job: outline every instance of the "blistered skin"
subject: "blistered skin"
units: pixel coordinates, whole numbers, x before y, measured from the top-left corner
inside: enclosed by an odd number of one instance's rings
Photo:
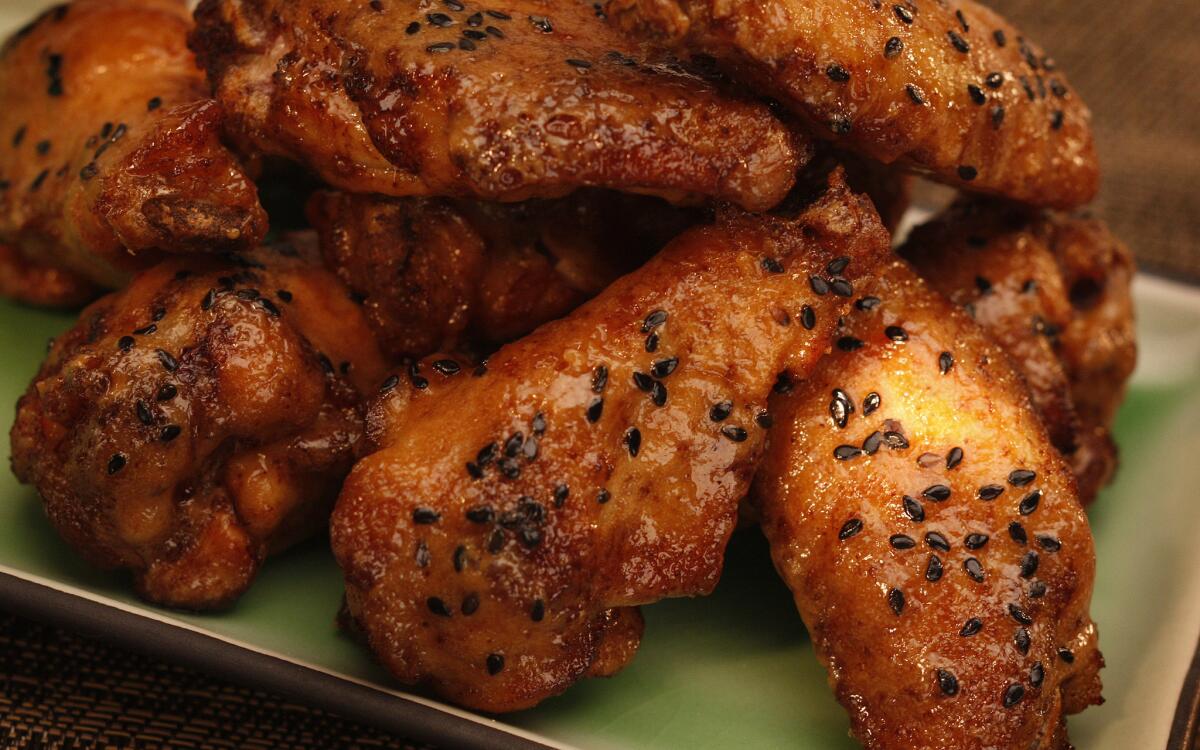
[[[90,286],[115,288],[127,281],[130,272],[154,262],[162,253],[230,251],[254,246],[266,231],[266,217],[258,203],[255,187],[231,153],[220,144],[220,109],[208,96],[206,80],[185,44],[191,22],[183,0],[80,0],[49,10],[7,42],[0,54],[0,219],[0,238],[20,251],[31,285],[9,292],[26,302],[77,304],[83,294],[60,296],[53,285],[66,279],[78,292]]]
[[[493,3],[398,0],[376,3],[342,0],[204,0],[197,12],[198,28],[193,41],[231,118],[230,131],[247,149],[301,161],[336,188],[396,196],[447,195],[505,201],[558,196],[582,186],[609,187],[676,198],[714,196],[754,210],[768,209],[787,193],[804,151],[762,104],[728,98],[649,47],[630,42],[605,25],[591,4],[579,1],[515,0]]]
[[[1130,251],[1099,220],[1026,210],[997,202],[964,201],[913,232],[901,252],[935,288],[966,308],[1008,354],[1026,381],[1054,444],[1063,451],[1077,473],[1081,500],[1088,504],[1109,480],[1116,466],[1116,448],[1108,432],[1137,358],[1130,288],[1134,267]]]
[[[775,564],[790,589],[839,700],[849,712],[853,735],[869,749],[1067,748],[1063,716],[1099,702],[1101,659],[1088,609],[1094,574],[1093,541],[1068,468],[1050,442],[1005,355],[969,317],[938,294],[898,260],[865,293],[870,300],[848,316],[834,351],[810,379],[771,400],[776,422],[755,489]]]
[[[62,269],[40,264],[29,259],[14,246],[0,242],[0,296],[39,306],[52,307],[62,307],[81,306],[99,295],[101,290],[77,275]]]
[[[1031,204],[1070,207],[1087,203],[1097,191],[1098,173],[1088,110],[1051,59],[996,13],[973,1],[905,3],[826,0],[608,0],[609,19],[640,37],[659,40],[687,53],[712,58],[735,78],[774,98],[809,124],[813,132],[833,139],[840,146],[885,163],[897,163],[964,189],[1000,194]]]
[[[327,263],[351,289],[362,297],[367,315],[384,349],[393,356],[419,358],[436,351],[484,351],[532,331],[536,326],[562,316],[635,267],[696,219],[693,213],[648,197],[585,189],[565,198],[501,204],[418,198],[395,199],[328,191],[311,198],[307,214],[320,233],[322,250]]]
[[[205,610],[229,604],[249,586],[264,556],[322,527],[363,432],[361,395],[376,390],[385,372],[364,316],[335,277],[319,268],[314,252],[282,247],[256,250],[237,263],[200,257],[166,261],[137,276],[125,290],[103,298],[85,310],[76,326],[56,341],[45,363],[20,402],[12,436],[14,471],[41,494],[48,516],[61,535],[87,559],[100,567],[129,569],[141,596],[160,605]]]
[[[404,683],[424,682],[455,703],[491,712],[530,707],[584,676],[612,674],[633,656],[642,630],[636,607],[666,597],[705,594],[718,582],[724,549],[771,425],[766,398],[784,370],[802,378],[829,347],[836,320],[848,307],[853,284],[872,271],[888,253],[887,236],[868,200],[848,192],[836,177],[828,193],[793,219],[733,215],[685,233],[639,270],[621,279],[575,312],[498,351],[483,370],[460,369],[435,359],[406,374],[373,406],[369,435],[380,449],[356,465],[338,500],[332,522],[332,545],[346,578],[348,609],[385,666]]]

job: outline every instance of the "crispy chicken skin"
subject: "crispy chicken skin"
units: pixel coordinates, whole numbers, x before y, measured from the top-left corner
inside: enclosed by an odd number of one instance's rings
[[[265,555],[322,527],[363,431],[361,395],[375,391],[386,373],[362,312],[335,278],[317,265],[315,247],[306,251],[289,245],[255,250],[236,262],[200,256],[166,261],[137,276],[126,289],[101,299],[83,312],[77,326],[57,340],[43,366],[21,401],[12,434],[13,466],[18,477],[38,489],[54,527],[84,556],[101,567],[130,569],[140,595],[155,603],[194,610],[226,606],[248,587]]]
[[[971,0],[899,4],[844,0],[608,0],[609,19],[638,36],[669,44],[686,53],[714,59],[730,75],[769,95],[840,146],[885,163],[896,162],[961,188],[999,194],[1037,205],[1072,207],[1088,202],[1097,191],[1098,173],[1088,110],[1051,60],[995,12]]]
[[[258,203],[255,188],[231,153],[220,144],[220,109],[208,96],[206,80],[185,44],[191,23],[184,0],[79,0],[47,11],[6,43],[0,55],[0,238],[21,253],[0,265],[0,289],[26,302],[71,305],[88,299],[93,287],[119,287],[133,270],[150,264],[164,252],[232,251],[254,246],[266,231],[266,217]]]
[[[835,322],[849,307],[852,284],[871,273],[888,255],[888,237],[869,201],[848,191],[835,174],[827,192],[794,218],[726,214],[710,225],[687,231],[648,263],[569,315],[496,352],[484,370],[472,371],[435,358],[410,372],[374,405],[368,421],[370,439],[380,449],[355,466],[339,498],[332,520],[332,547],[346,577],[348,610],[385,666],[404,683],[424,682],[455,703],[492,712],[522,709],[560,692],[582,676],[612,674],[632,657],[642,631],[636,605],[712,591],[721,571],[723,552],[766,439],[767,398],[782,371],[802,378],[829,347]]]
[[[901,252],[934,287],[967,309],[1009,355],[1030,388],[1033,400],[1056,446],[1066,454],[1078,477],[1080,497],[1087,505],[1108,481],[1116,466],[1116,449],[1109,432],[1115,410],[1121,401],[1137,357],[1130,286],[1135,265],[1127,248],[1098,220],[1030,210],[996,201],[961,201],[938,218],[915,230]]]
[[[657,198],[583,189],[565,198],[502,204],[419,198],[392,199],[330,191],[318,193],[309,202],[308,215],[319,231],[325,261],[362,300],[369,319],[385,351],[396,357],[421,357],[436,351],[471,351],[510,341],[553,319],[557,319],[596,294],[622,274],[631,271],[697,219],[696,212],[675,208]]]
[[[379,4],[351,0],[204,0],[198,10],[193,45],[209,72],[219,99],[231,115],[230,132],[247,151],[285,156],[305,164],[333,186],[354,192],[399,196],[446,195],[504,201],[560,196],[580,186],[609,187],[679,198],[710,195],[756,210],[768,209],[786,194],[806,151],[763,104],[727,98],[653,49],[626,40],[605,25],[591,4],[577,0],[508,0],[498,3],[391,0]]]
[[[1024,385],[1002,352],[968,316],[931,289],[901,260],[882,273],[839,333],[838,345],[812,378],[771,400],[776,425],[754,487],[775,564],[791,590],[838,698],[849,712],[853,735],[869,749],[1067,748],[1063,716],[1099,702],[1101,657],[1096,648],[1096,629],[1088,614],[1094,571],[1093,541],[1068,468],[1051,444],[1029,402]]]

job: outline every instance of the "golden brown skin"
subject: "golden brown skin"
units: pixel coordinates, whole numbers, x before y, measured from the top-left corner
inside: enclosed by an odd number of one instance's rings
[[[1008,354],[1030,388],[1032,397],[1055,445],[1067,455],[1078,476],[1080,497],[1087,505],[1109,480],[1116,466],[1116,448],[1108,431],[1137,359],[1130,286],[1135,266],[1130,252],[1099,220],[1030,210],[994,201],[961,201],[935,220],[914,230],[901,252],[935,288],[966,308]]]
[[[139,595],[160,605],[203,610],[229,604],[248,587],[265,555],[322,527],[363,430],[360,398],[377,389],[385,370],[363,314],[334,276],[319,267],[315,250],[283,246],[250,252],[240,263],[203,257],[168,260],[137,276],[126,289],[102,299],[85,310],[76,326],[58,340],[21,402],[12,434],[13,466],[18,478],[39,490],[49,517],[62,536],[94,565],[131,570]]]
[[[417,198],[393,199],[328,191],[316,194],[309,202],[308,216],[319,232],[325,261],[363,301],[369,319],[385,351],[396,357],[421,357],[437,351],[467,351],[510,341],[562,316],[647,259],[697,218],[695,212],[678,209],[657,199],[603,191],[580,191],[565,198],[504,204]]]
[[[609,19],[640,36],[661,41],[689,54],[712,58],[735,78],[774,98],[809,124],[813,132],[834,139],[838,145],[885,163],[898,163],[964,189],[996,193],[1031,204],[1070,207],[1087,203],[1097,191],[1098,173],[1088,110],[1052,61],[1000,16],[974,1],[898,3],[861,0],[607,0]]]
[[[28,258],[12,245],[0,243],[0,296],[30,304],[48,307],[71,307],[83,305],[100,294],[100,290],[77,275],[59,268],[40,264]]]
[[[5,44],[0,62],[0,239],[15,246],[50,289],[34,286],[16,296],[24,301],[58,303],[54,277],[40,269],[57,269],[57,279],[69,278],[78,291],[90,285],[115,288],[126,282],[129,272],[155,261],[159,252],[222,252],[254,247],[266,231],[266,217],[258,203],[255,188],[231,153],[220,144],[220,109],[208,96],[205,78],[185,44],[191,23],[184,0],[77,0],[46,12]],[[80,295],[68,295],[62,302],[77,303]]]
[[[209,71],[219,99],[231,115],[230,132],[247,149],[301,161],[336,188],[397,196],[448,195],[506,201],[559,196],[581,186],[608,187],[678,198],[713,196],[759,211],[770,207],[784,197],[804,156],[803,148],[763,104],[728,98],[649,47],[630,42],[604,24],[592,4],[578,0],[512,0],[479,4],[474,0],[448,4],[431,0],[206,0],[199,6],[193,45]]]
[[[810,379],[771,401],[777,424],[755,486],[775,565],[789,586],[838,698],[849,712],[853,735],[869,749],[1066,748],[1063,716],[1099,702],[1101,659],[1088,609],[1094,574],[1093,544],[1087,521],[1075,494],[1074,478],[1031,409],[1024,385],[1001,351],[969,317],[931,289],[903,261],[895,261],[866,292],[882,302],[848,316],[837,347]]]
[[[636,607],[665,597],[705,594],[717,583],[728,536],[766,440],[766,400],[781,371],[803,377],[828,348],[837,319],[851,300],[830,290],[820,297],[809,284],[824,288],[830,262],[845,257],[836,286],[844,293],[885,258],[888,238],[868,200],[848,192],[836,176],[828,192],[794,219],[736,214],[685,233],[639,270],[623,278],[575,312],[496,352],[482,375],[426,361],[376,404],[369,419],[370,437],[380,450],[357,464],[340,496],[332,521],[332,546],[346,576],[348,609],[385,666],[404,683],[424,682],[455,703],[488,711],[516,711],[562,691],[582,676],[612,674],[633,656],[642,629]]]

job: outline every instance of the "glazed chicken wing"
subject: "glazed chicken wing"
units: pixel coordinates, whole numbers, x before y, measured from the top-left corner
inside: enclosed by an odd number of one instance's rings
[[[838,698],[849,712],[853,734],[869,749],[1067,748],[1063,717],[1099,701],[1101,659],[1088,609],[1094,574],[1093,541],[1068,468],[1050,442],[1006,356],[967,315],[935,292],[902,261],[895,261],[862,296],[840,332],[836,348],[810,379],[770,402],[777,423],[755,486],[775,565],[790,588]]]
[[[505,201],[558,196],[581,186],[611,187],[672,197],[715,196],[757,211],[771,207],[786,194],[805,152],[762,104],[728,98],[648,47],[625,41],[604,23],[591,4],[577,0],[506,0],[499,2],[412,0],[203,0],[197,13],[198,25],[193,44],[208,69],[219,99],[231,115],[231,133],[248,150],[287,157],[305,164],[336,188],[396,196],[447,195]]]
[[[559,199],[500,204],[418,198],[393,199],[329,191],[316,194],[309,202],[309,217],[319,231],[325,261],[361,299],[383,348],[392,356],[419,358],[436,351],[468,351],[510,341],[553,319],[557,319],[638,265],[697,219],[694,212],[673,207],[658,199],[604,191],[584,191]]]
[[[43,367],[20,402],[12,434],[13,466],[19,478],[38,489],[54,527],[84,556],[102,567],[130,569],[140,595],[159,604],[201,610],[230,603],[248,586],[265,555],[323,526],[363,429],[360,399],[377,388],[385,372],[364,316],[335,277],[319,268],[314,249],[279,246],[255,251],[235,261],[198,257],[166,261],[139,275],[125,290],[104,298],[85,310],[76,326],[56,341]]]
[[[191,22],[183,0],[77,0],[46,12],[6,43],[0,57],[0,238],[17,250],[0,262],[0,290],[27,302],[70,305],[91,299],[96,288],[123,285],[131,271],[158,259],[158,252],[230,251],[255,246],[267,228],[254,186],[235,159],[220,143],[220,109],[208,96],[204,74],[185,45]]]
[[[375,405],[369,421],[371,441],[380,449],[356,465],[341,494],[331,523],[333,548],[346,577],[348,611],[386,667],[404,683],[425,682],[456,703],[488,711],[523,709],[563,690],[581,676],[612,674],[634,655],[642,627],[635,605],[711,591],[720,574],[723,552],[771,424],[766,400],[781,371],[803,376],[829,347],[836,320],[848,309],[855,282],[872,272],[888,253],[888,238],[868,200],[847,191],[835,175],[828,192],[795,218],[728,216],[678,237],[653,260],[571,314],[498,351],[483,369],[471,371],[446,358],[427,361],[400,381]]]
[[[852,0],[608,0],[609,18],[636,35],[664,42],[694,56],[712,59],[733,77],[770,96],[839,145],[885,163],[896,162],[961,188],[995,193],[1032,204],[1070,207],[1088,203],[1097,190],[1098,174],[1088,110],[1051,59],[996,13],[972,0],[956,2],[893,3]]]
[[[913,231],[901,252],[934,287],[967,309],[1009,355],[1026,381],[1054,444],[1067,455],[1077,474],[1081,499],[1088,504],[1111,476],[1116,465],[1116,449],[1108,431],[1137,358],[1130,287],[1134,265],[1128,249],[1098,220],[1039,212],[993,201],[965,201],[956,205],[939,218]]]

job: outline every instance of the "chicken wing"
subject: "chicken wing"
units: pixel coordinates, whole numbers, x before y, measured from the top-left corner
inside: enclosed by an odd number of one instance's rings
[[[233,156],[220,143],[220,109],[208,96],[205,78],[185,44],[191,23],[184,0],[77,0],[46,12],[7,42],[0,54],[0,132],[7,141],[0,150],[0,237],[22,253],[9,268],[24,267],[35,286],[5,290],[28,302],[77,303],[94,287],[119,287],[133,270],[147,265],[164,252],[231,251],[254,246],[266,231],[266,218],[257,200],[255,188]]]
[[[607,13],[619,26],[702,58],[711,58],[735,78],[774,98],[811,125],[813,132],[833,139],[841,146],[886,163],[896,162],[964,189],[996,193],[1034,204],[1069,208],[1089,202],[1097,190],[1098,173],[1088,110],[1053,61],[1001,17],[975,1],[913,3],[845,0],[608,0]]]
[[[247,151],[284,156],[305,164],[336,188],[395,196],[448,195],[506,201],[559,196],[581,186],[611,187],[672,197],[715,196],[755,210],[770,208],[787,193],[806,148],[761,104],[729,98],[648,47],[625,41],[603,22],[592,5],[583,1],[515,0],[478,5],[477,0],[381,0],[203,0],[197,12],[198,26],[193,42],[231,116],[231,132]]]
[[[364,393],[376,391],[386,372],[363,314],[334,276],[318,267],[316,249],[284,245],[254,251],[235,261],[202,257],[168,260],[137,276],[125,290],[102,299],[84,311],[77,325],[55,343],[43,367],[20,402],[12,434],[13,466],[20,480],[35,485],[56,528],[82,555],[102,567],[130,569],[140,595],[159,604],[201,610],[229,604],[248,586],[265,555],[323,526],[363,430],[360,401]]]
[[[471,351],[516,339],[543,323],[557,319],[641,263],[697,219],[696,212],[675,208],[657,199],[605,191],[582,191],[561,199],[499,204],[419,198],[391,199],[329,191],[317,194],[309,203],[309,218],[319,231],[325,261],[364,302],[368,317],[384,349],[393,356],[419,358],[436,351]]]
[[[902,261],[895,261],[856,303],[831,354],[810,379],[771,400],[776,426],[754,487],[776,567],[789,586],[839,700],[849,712],[853,734],[869,749],[1067,748],[1063,717],[1099,701],[1101,659],[1088,609],[1094,574],[1093,542],[1071,475],[1031,407],[1024,385],[1003,353],[967,315],[940,296]]]
[[[1025,379],[1054,444],[1067,456],[1077,474],[1081,500],[1090,502],[1111,477],[1116,465],[1116,449],[1108,430],[1137,358],[1130,287],[1134,265],[1128,249],[1098,220],[1033,211],[995,201],[964,201],[915,231],[900,252],[911,261],[932,286],[966,308],[1008,354]]]
[[[848,307],[853,286],[888,254],[888,238],[868,200],[850,193],[835,175],[827,192],[794,218],[730,215],[680,236],[650,262],[568,316],[498,351],[483,369],[471,372],[446,358],[424,362],[374,405],[369,421],[370,439],[380,449],[357,464],[341,493],[332,521],[332,545],[346,578],[348,610],[385,666],[404,683],[425,682],[456,703],[493,712],[529,707],[585,676],[612,674],[633,656],[642,630],[636,604],[710,592],[720,575],[723,553],[772,421],[765,402],[782,371],[802,377],[829,347],[837,319]]]

